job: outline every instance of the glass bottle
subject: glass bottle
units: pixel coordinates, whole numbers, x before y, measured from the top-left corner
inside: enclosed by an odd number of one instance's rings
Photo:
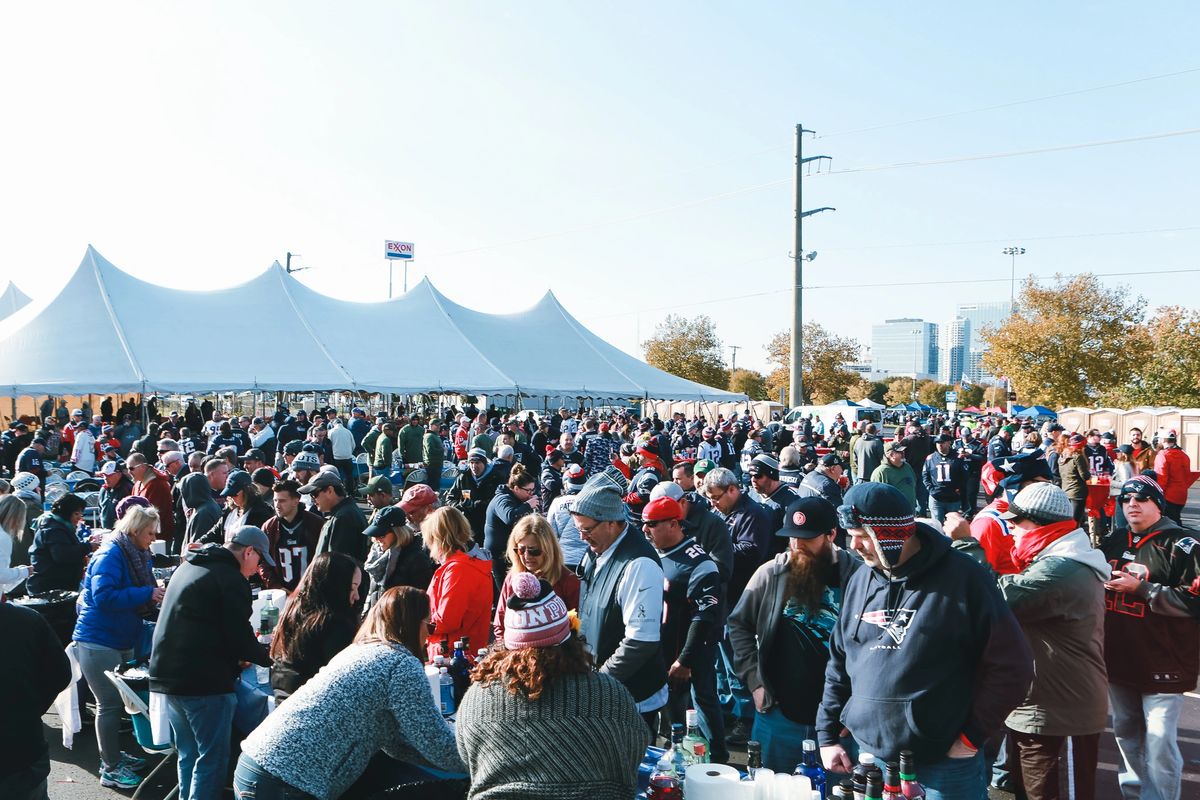
[[[694,709],[687,709],[686,714],[686,734],[682,741],[685,763],[689,765],[697,763],[710,763],[710,742],[703,736],[698,724],[698,712]]]
[[[915,771],[915,758],[911,750],[901,750],[899,758],[899,769],[901,785],[901,791],[905,800],[923,800],[926,791],[918,781]]]
[[[747,781],[755,781],[758,772],[762,767],[762,746],[760,742],[753,740],[749,740],[746,745],[747,749],[747,776],[742,780]]]
[[[883,783],[881,775],[875,772],[870,772],[867,777],[865,796],[865,800],[882,800],[882,789]]]
[[[815,740],[805,739],[802,744],[802,760],[793,773],[809,778],[813,789],[821,793],[822,798],[826,798],[826,774],[818,756],[817,746]]]
[[[883,800],[902,800],[903,796],[901,788],[901,783],[899,767],[896,762],[887,762],[884,769],[883,792]]]
[[[675,774],[673,764],[665,755],[660,759],[654,772],[651,776],[646,796],[648,800],[682,800],[683,795],[680,783]]]

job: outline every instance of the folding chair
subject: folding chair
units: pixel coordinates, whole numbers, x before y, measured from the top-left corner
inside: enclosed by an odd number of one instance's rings
[[[123,676],[113,671],[106,671],[105,674],[116,687],[122,698],[126,712],[130,714],[137,743],[147,754],[164,756],[150,773],[145,776],[132,796],[132,800],[137,800],[142,791],[164,767],[170,764],[172,755],[176,752],[172,742],[162,743],[154,743],[149,714],[148,698],[144,698],[128,684]],[[178,793],[177,783],[164,800],[172,800]]]
[[[86,479],[90,479],[94,477],[92,474],[82,470],[74,470],[66,475],[66,480],[72,483]]]

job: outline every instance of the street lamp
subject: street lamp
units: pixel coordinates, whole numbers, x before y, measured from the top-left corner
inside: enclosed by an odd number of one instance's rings
[[[1019,255],[1024,255],[1026,251],[1025,247],[1011,246],[1003,249],[1002,253],[1011,257],[1010,301],[1010,314],[1015,312],[1015,258]]]
[[[1015,260],[1017,256],[1025,254],[1026,250],[1024,247],[1015,246],[1005,247],[1002,253],[1009,256],[1011,261],[1010,296],[1010,316],[1015,315]],[[1006,394],[1007,402],[1006,404],[1009,415],[1013,414],[1014,395],[1011,377],[1006,377]]]

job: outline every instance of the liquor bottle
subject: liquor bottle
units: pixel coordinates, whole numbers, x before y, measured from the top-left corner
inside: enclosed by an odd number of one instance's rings
[[[832,800],[854,800],[854,794],[852,785],[848,783],[843,783],[835,786],[832,795]]]
[[[448,716],[454,713],[457,706],[454,694],[454,682],[446,667],[439,668],[440,678],[440,710],[443,716]]]
[[[760,742],[753,740],[749,740],[746,745],[747,749],[747,776],[741,780],[749,782],[755,780],[758,772],[762,767],[762,746]]]
[[[464,635],[461,640],[462,641],[462,645],[461,649],[470,667],[473,667],[475,663],[472,658],[472,654],[469,645],[469,637]]]
[[[687,732],[683,739],[684,760],[686,764],[710,763],[710,743],[703,735],[698,724],[698,715],[696,709],[687,709],[686,716]]]
[[[274,605],[272,597],[268,595],[264,606],[261,611],[260,624],[260,630],[262,634],[267,635],[272,634],[278,624],[279,618],[279,609]]]
[[[676,775],[681,787],[683,786],[687,764],[684,756],[683,741],[684,733],[682,723],[672,723],[671,728],[671,737],[672,741],[671,754],[671,759]]]
[[[802,760],[793,773],[809,778],[813,789],[821,793],[822,798],[827,797],[826,780],[826,774],[818,756],[817,746],[815,741],[811,739],[805,739],[802,744]]]
[[[883,800],[903,800],[899,767],[896,762],[887,762],[885,766],[883,785]]]
[[[872,771],[867,777],[865,796],[865,800],[882,800],[882,786],[883,784],[881,775]]]
[[[673,764],[665,755],[659,761],[655,771],[651,776],[646,796],[648,800],[682,800],[683,794],[681,785],[675,774]]]
[[[477,653],[476,659],[475,663],[477,664],[483,661],[486,657],[488,652],[487,648],[480,648]]]
[[[471,667],[465,656],[463,648],[463,641],[459,640],[454,643],[453,656],[450,661],[449,671],[454,683],[456,708],[460,703],[470,685],[470,673]]]
[[[899,770],[901,785],[901,791],[905,800],[923,800],[925,796],[925,790],[917,780],[915,769],[915,758],[911,750],[901,750],[899,758]]]
[[[875,767],[875,759],[873,754],[862,751],[859,755],[858,763],[854,768],[851,777],[851,781],[853,789],[855,800],[864,800],[866,789],[866,783],[868,775],[872,772]]]

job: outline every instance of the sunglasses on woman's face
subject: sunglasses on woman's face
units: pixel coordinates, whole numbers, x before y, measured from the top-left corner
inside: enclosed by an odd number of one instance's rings
[[[526,555],[533,557],[537,557],[541,556],[543,552],[541,548],[528,546],[519,545],[515,548],[519,554]]]

